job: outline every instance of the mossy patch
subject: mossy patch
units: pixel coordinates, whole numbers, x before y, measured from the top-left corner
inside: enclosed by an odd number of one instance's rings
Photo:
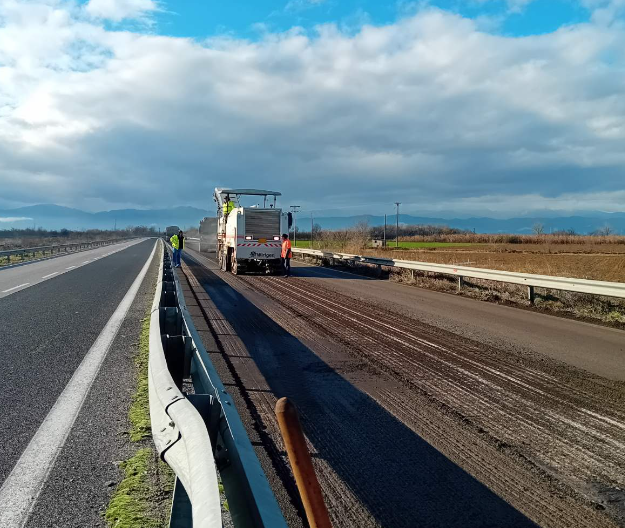
[[[132,457],[121,464],[124,474],[124,478],[117,488],[110,502],[105,514],[105,519],[112,528],[161,528],[168,525],[168,509],[173,489],[173,475],[169,467],[159,460],[153,448],[147,447],[141,449]]]
[[[148,376],[149,338],[150,319],[149,314],[142,322],[141,332],[135,362],[137,381],[137,389],[133,396],[129,414],[130,427],[129,438],[137,447],[134,455],[120,464],[124,476],[114,493],[104,515],[106,521],[111,528],[164,528],[168,526],[175,476],[170,467],[160,460],[152,442],[149,409]]]
[[[129,418],[131,423],[130,438],[134,442],[151,437],[149,406],[148,375],[149,343],[150,316],[149,316],[142,320],[142,328],[139,343],[139,349],[135,359],[135,363],[137,375],[137,389],[133,397],[129,413]]]

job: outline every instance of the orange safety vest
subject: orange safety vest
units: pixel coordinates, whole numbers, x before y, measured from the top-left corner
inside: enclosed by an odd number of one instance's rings
[[[291,241],[287,239],[282,242],[282,248],[281,257],[284,258],[290,258],[292,257],[291,246]]]

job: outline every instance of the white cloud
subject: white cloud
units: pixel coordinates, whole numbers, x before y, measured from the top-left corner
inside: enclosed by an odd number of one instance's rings
[[[620,28],[586,24],[564,28],[549,35],[513,38],[482,33],[474,21],[437,10],[421,11],[394,24],[346,32],[333,25],[320,26],[314,38],[297,29],[281,34],[265,33],[260,41],[252,42],[228,37],[198,43],[185,39],[105,30],[100,23],[83,17],[70,3],[3,2],[0,12],[0,185],[15,203],[53,202],[89,208],[111,208],[121,204],[144,206],[189,204],[211,208],[211,190],[216,184],[276,188],[308,208],[375,211],[398,198],[417,209],[440,202],[459,208],[489,203],[488,197],[503,196],[512,215],[516,196],[519,209],[527,209],[526,195],[553,200],[602,195],[606,204],[623,189],[625,126],[625,34]]]
[[[117,22],[126,19],[138,18],[148,13],[156,11],[158,7],[154,0],[89,0],[85,8],[89,14],[95,17],[112,20]]]
[[[24,221],[32,221],[33,219],[29,217],[0,217],[0,223],[12,223]]]

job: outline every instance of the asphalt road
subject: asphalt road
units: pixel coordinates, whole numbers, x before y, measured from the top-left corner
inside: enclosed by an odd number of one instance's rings
[[[403,314],[407,314],[431,325],[486,344],[518,352],[533,353],[546,356],[609,379],[625,381],[625,332],[617,329],[463,297],[366,277],[338,270],[307,265],[293,260],[293,276],[312,280],[351,297],[384,305]]]
[[[225,383],[238,387],[234,400],[256,446],[270,462],[262,464],[290,521],[295,503],[272,410],[276,398],[287,395],[297,403],[335,526],[525,526],[534,523],[552,527],[619,526],[625,519],[624,467],[625,385],[621,380],[624,332],[543,315],[310,266],[296,266],[293,277],[235,276],[218,270],[214,262],[188,250],[198,263],[188,260],[183,271],[199,281],[193,317],[210,321],[223,353],[211,355]]]
[[[141,270],[154,247],[154,239],[118,247],[116,252],[106,256],[112,247],[54,259],[0,272],[0,276],[16,270],[29,273],[33,279],[54,266],[59,270],[72,266],[76,259],[80,260],[76,267],[0,299],[0,311],[3,315],[0,331],[0,399],[3,403],[0,415],[0,442],[3,447],[0,459],[0,485],[4,482],[24,450]],[[89,482],[90,474],[115,474],[115,466],[103,467],[97,463],[110,445],[101,445],[101,440],[118,432],[113,426],[120,418],[109,410],[125,406],[131,387],[131,378],[128,374],[117,376],[118,385],[102,378],[114,374],[117,368],[132,369],[132,362],[125,347],[121,345],[112,355],[125,361],[113,363],[107,358],[85,403],[86,408],[96,399],[99,412],[81,413],[69,436],[70,440],[82,435],[83,444],[73,459],[71,453],[59,458],[72,472],[66,480]],[[45,486],[43,496],[48,501],[42,518],[40,508],[35,507],[37,521],[28,526],[96,526],[91,522],[82,522],[80,515],[72,516],[70,512],[95,511],[90,519],[98,518],[103,503],[83,503],[80,494],[60,500],[45,493]],[[115,343],[120,343],[124,331],[137,335],[146,306],[131,309]],[[63,521],[75,518],[75,522]]]
[[[132,241],[119,243],[79,252],[40,260],[32,261],[0,268],[0,298],[7,296],[73,270],[127,248],[142,241],[133,239]]]

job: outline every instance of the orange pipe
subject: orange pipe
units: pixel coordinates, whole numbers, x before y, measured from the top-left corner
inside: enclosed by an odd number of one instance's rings
[[[320,486],[315,473],[310,454],[308,450],[295,405],[286,398],[281,398],[276,402],[275,412],[296,482],[305,510],[308,521],[311,528],[331,528],[331,524],[326,506],[324,502]]]

